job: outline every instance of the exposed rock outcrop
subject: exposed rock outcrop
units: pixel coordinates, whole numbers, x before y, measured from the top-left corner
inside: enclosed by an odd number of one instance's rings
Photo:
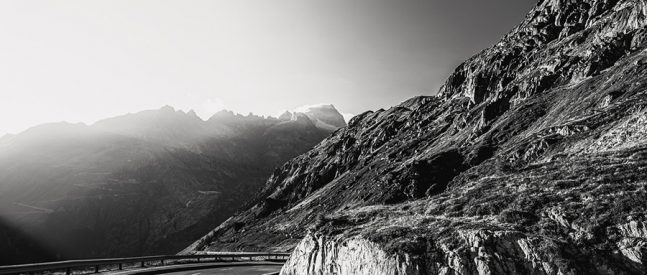
[[[396,255],[390,255],[385,252],[377,245],[371,242],[358,238],[354,238],[342,240],[328,240],[326,236],[319,236],[307,235],[295,249],[294,255],[284,266],[281,274],[364,274],[368,275],[377,274],[414,274],[415,268],[407,258],[402,259]]]
[[[255,205],[224,223],[194,246],[193,250],[226,249],[295,250],[283,274],[351,274],[361,262],[366,270],[390,274],[644,274],[647,269],[644,228],[647,217],[647,137],[643,132],[647,102],[647,2],[638,0],[542,0],[528,15],[524,21],[494,46],[476,55],[458,67],[436,96],[414,98],[390,109],[360,114],[351,120],[348,127],[338,131],[309,152],[290,161],[272,175]],[[356,263],[347,263],[335,256],[340,254]],[[348,241],[353,241],[354,251],[343,247]],[[393,264],[390,268],[379,266],[381,261]]]

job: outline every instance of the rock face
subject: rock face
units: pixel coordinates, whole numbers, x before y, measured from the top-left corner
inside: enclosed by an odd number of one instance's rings
[[[410,268],[415,267],[410,263],[408,258],[402,258],[398,255],[390,255],[386,253],[377,245],[368,241],[358,238],[354,238],[342,240],[328,240],[326,236],[318,236],[308,235],[294,250],[294,254],[284,266],[282,273],[289,274],[364,274],[368,275],[379,274],[415,274],[416,270]]]
[[[104,120],[91,126],[60,123],[37,126],[21,134],[0,138],[0,264],[80,258],[117,257],[175,253],[220,223],[248,201],[249,195],[261,189],[264,181],[276,167],[293,157],[304,153],[330,134],[329,130],[319,128],[305,116],[298,121],[282,121],[278,119],[238,115],[224,110],[205,122],[191,112],[177,111],[168,106],[158,110],[151,110]]]
[[[543,0],[529,13],[524,21],[494,46],[479,53],[458,67],[436,96],[413,98],[389,109],[361,114],[310,151],[290,161],[272,174],[254,206],[228,220],[192,246],[186,251],[244,249],[295,251],[281,274],[644,274],[647,269],[647,236],[644,231],[647,220],[647,123],[647,2],[639,0]]]

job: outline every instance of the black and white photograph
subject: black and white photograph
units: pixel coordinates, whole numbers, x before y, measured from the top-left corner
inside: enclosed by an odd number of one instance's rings
[[[45,275],[111,274],[246,275],[647,275],[647,0],[0,0],[0,274]]]

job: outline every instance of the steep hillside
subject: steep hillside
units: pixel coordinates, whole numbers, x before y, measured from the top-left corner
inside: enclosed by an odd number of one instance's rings
[[[231,218],[185,251],[246,249],[294,251],[281,274],[643,274],[647,267],[647,92],[647,2],[638,0],[542,0],[528,15],[525,20],[498,43],[463,63],[449,78],[437,96],[414,98],[390,109],[361,114],[350,121],[348,127],[336,132],[312,150],[288,162],[271,176],[256,203],[246,211]]]
[[[14,136],[8,136],[0,141],[0,250],[10,256],[0,256],[0,264],[61,259],[136,256],[148,254],[175,253],[223,221],[249,200],[249,194],[256,193],[275,168],[291,158],[307,151],[330,134],[330,130],[316,127],[312,121],[289,121],[253,116],[230,115],[226,118],[216,116],[208,121],[203,121],[192,112],[186,113],[165,107],[159,110],[152,110],[104,120],[91,126],[60,123],[41,125]]]

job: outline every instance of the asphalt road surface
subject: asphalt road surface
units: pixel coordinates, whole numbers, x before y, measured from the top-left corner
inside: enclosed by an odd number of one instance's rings
[[[167,273],[163,273],[161,274],[184,275],[209,275],[213,274],[218,275],[258,275],[275,272],[280,272],[281,266],[279,265],[261,265],[257,266],[239,266],[223,267],[201,270],[197,270],[177,272]]]

